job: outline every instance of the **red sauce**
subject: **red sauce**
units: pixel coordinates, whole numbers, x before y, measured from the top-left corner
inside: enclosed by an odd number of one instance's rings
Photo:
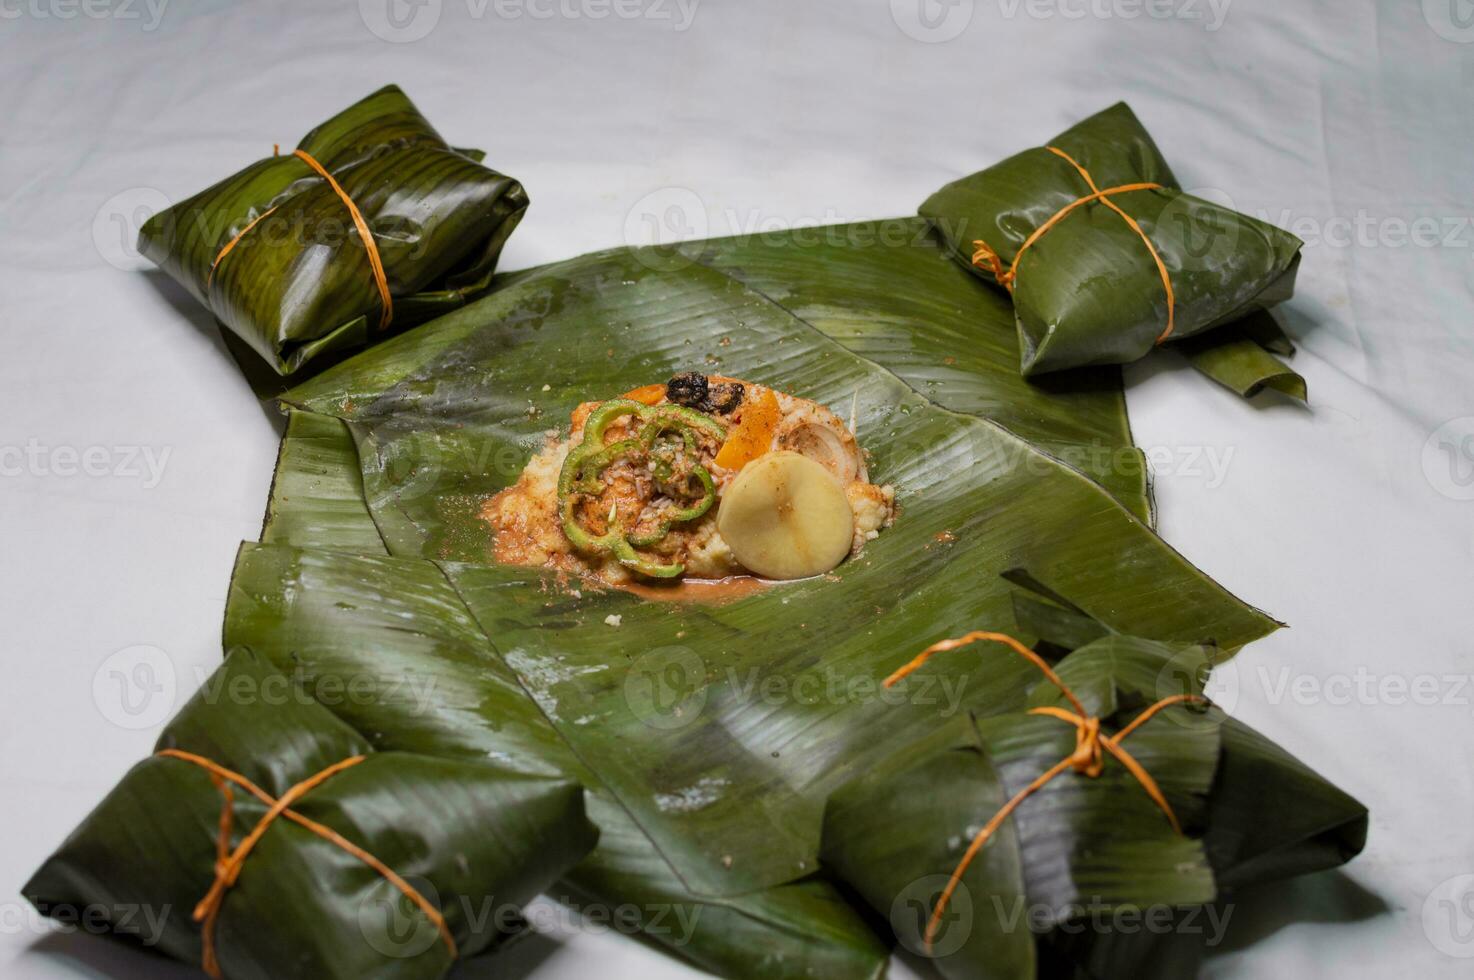
[[[610,586],[651,601],[692,602],[711,604],[723,604],[761,592],[773,584],[767,580],[748,575],[739,575],[718,579],[691,579],[685,578],[672,581],[645,580]]]

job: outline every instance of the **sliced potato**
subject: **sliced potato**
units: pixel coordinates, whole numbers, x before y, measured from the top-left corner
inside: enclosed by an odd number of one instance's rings
[[[773,579],[793,579],[822,574],[836,567],[850,551],[854,527],[853,513],[843,488],[825,466],[796,452],[781,451],[764,454],[746,465],[727,489],[721,501],[717,518],[719,531],[739,563],[757,575]]]

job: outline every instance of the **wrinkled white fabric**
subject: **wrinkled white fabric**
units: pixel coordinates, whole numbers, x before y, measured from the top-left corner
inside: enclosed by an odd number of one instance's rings
[[[0,0],[0,549],[0,605],[6,642],[0,687],[0,891],[9,894],[150,745],[160,725],[219,661],[220,622],[236,544],[257,536],[279,434],[224,351],[207,314],[132,252],[140,219],[263,156],[382,84],[398,81],[451,142],[486,148],[490,164],[523,180],[533,203],[503,265],[509,269],[660,234],[723,234],[909,213],[936,186],[1042,140],[1121,97],[1132,103],[1187,187],[1283,225],[1307,239],[1297,298],[1284,310],[1312,396],[1310,409],[1269,396],[1246,404],[1164,354],[1126,372],[1136,439],[1155,459],[1161,532],[1206,572],[1292,626],[1246,650],[1218,680],[1225,704],[1371,806],[1370,846],[1348,869],[1244,899],[1206,973],[1213,977],[1467,977],[1474,960],[1474,772],[1474,324],[1471,320],[1474,19],[1467,0],[894,0],[877,2],[757,0],[381,0],[231,4],[215,0]],[[14,899],[0,897],[0,974],[29,978],[194,976],[118,945],[53,933]],[[504,967],[545,977],[678,977],[693,971],[603,929],[559,924],[549,909],[548,936],[519,948]]]

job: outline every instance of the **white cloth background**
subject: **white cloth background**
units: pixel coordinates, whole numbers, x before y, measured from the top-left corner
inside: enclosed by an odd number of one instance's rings
[[[1297,298],[1286,309],[1313,405],[1237,400],[1166,355],[1127,370],[1134,432],[1156,461],[1161,533],[1227,587],[1292,625],[1241,654],[1219,693],[1235,711],[1370,805],[1370,846],[1346,871],[1274,889],[1236,907],[1233,933],[1206,970],[1211,977],[1456,977],[1474,967],[1474,601],[1474,230],[1470,226],[1474,21],[1468,0],[879,0],[770,0],[381,0],[236,4],[179,0],[0,0],[0,671],[0,975],[29,978],[195,976],[109,942],[51,932],[15,896],[28,874],[150,745],[160,724],[216,664],[228,574],[238,541],[257,537],[278,438],[204,314],[132,253],[140,219],[256,159],[389,80],[400,83],[451,142],[487,148],[489,162],[526,183],[533,205],[504,257],[509,269],[621,243],[652,213],[711,235],[908,213],[938,185],[1039,141],[1119,98],[1130,100],[1187,186],[1289,227],[1308,240]],[[693,971],[616,935],[550,923],[550,934],[509,955],[508,976],[680,977]],[[164,689],[125,705],[115,684],[142,662]]]

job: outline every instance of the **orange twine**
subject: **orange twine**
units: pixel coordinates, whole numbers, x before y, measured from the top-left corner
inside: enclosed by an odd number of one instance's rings
[[[1101,734],[1099,717],[1088,715],[1078,698],[1040,656],[1012,637],[1001,633],[974,631],[959,638],[944,640],[932,645],[884,681],[884,687],[889,688],[920,667],[935,653],[952,650],[979,641],[991,641],[1005,644],[1037,666],[1064,695],[1075,710],[1071,711],[1051,706],[1032,709],[1029,713],[1057,718],[1076,726],[1076,745],[1074,751],[1042,774],[1006,802],[992,817],[973,840],[943,890],[930,917],[924,937],[926,950],[931,951],[945,912],[966,871],[1002,823],[1030,796],[1069,768],[1090,778],[1098,777],[1104,769],[1104,754],[1110,754],[1125,767],[1164,814],[1175,833],[1182,832],[1175,814],[1155,780],[1119,743],[1160,711],[1174,704],[1192,702],[1207,703],[1205,698],[1191,694],[1176,695],[1160,700],[1146,709],[1114,736]]]
[[[1156,341],[1159,345],[1170,336],[1175,326],[1175,297],[1166,265],[1155,247],[1138,222],[1111,200],[1111,196],[1137,191],[1163,189],[1163,185],[1151,182],[1132,183],[1104,189],[1099,188],[1086,168],[1065,152],[1054,146],[1045,146],[1048,150],[1073,165],[1090,188],[1091,193],[1076,200],[1062,208],[1031,233],[1018,250],[1011,265],[1005,270],[997,252],[982,240],[974,240],[973,265],[989,270],[998,282],[1011,292],[1016,280],[1019,263],[1026,250],[1048,231],[1074,210],[1097,200],[1121,216],[1144,242],[1159,272],[1167,299],[1167,325]]]
[[[261,214],[250,222],[234,237],[222,247],[212,263],[210,271],[207,277],[207,288],[211,285],[216,269],[223,258],[232,251],[241,240],[259,223],[275,211],[278,207],[274,206]]]
[[[214,941],[215,928],[226,893],[237,881],[248,856],[278,817],[284,817],[344,850],[380,874],[423,911],[437,929],[454,959],[458,955],[456,943],[440,911],[411,885],[377,858],[330,829],[290,809],[290,805],[333,776],[364,761],[364,756],[349,757],[292,786],[280,799],[275,799],[245,777],[201,756],[174,749],[165,749],[157,754],[188,762],[205,769],[223,797],[214,880],[207,894],[194,909],[193,920],[202,923],[203,969],[212,977],[221,977]],[[234,797],[230,787],[232,783],[244,789],[269,808],[266,814],[233,851],[230,846],[233,821]]]
[[[319,162],[304,150],[296,149],[292,153],[324,179],[345,205],[358,231],[370,264],[376,287],[379,293],[382,307],[379,327],[381,331],[388,327],[392,319],[392,299],[385,270],[374,238],[366,221],[353,201],[336,180]],[[219,264],[254,227],[277,208],[273,207],[253,220],[219,250],[212,264],[207,280],[208,287]],[[274,155],[279,154],[279,144],[274,149]]]

